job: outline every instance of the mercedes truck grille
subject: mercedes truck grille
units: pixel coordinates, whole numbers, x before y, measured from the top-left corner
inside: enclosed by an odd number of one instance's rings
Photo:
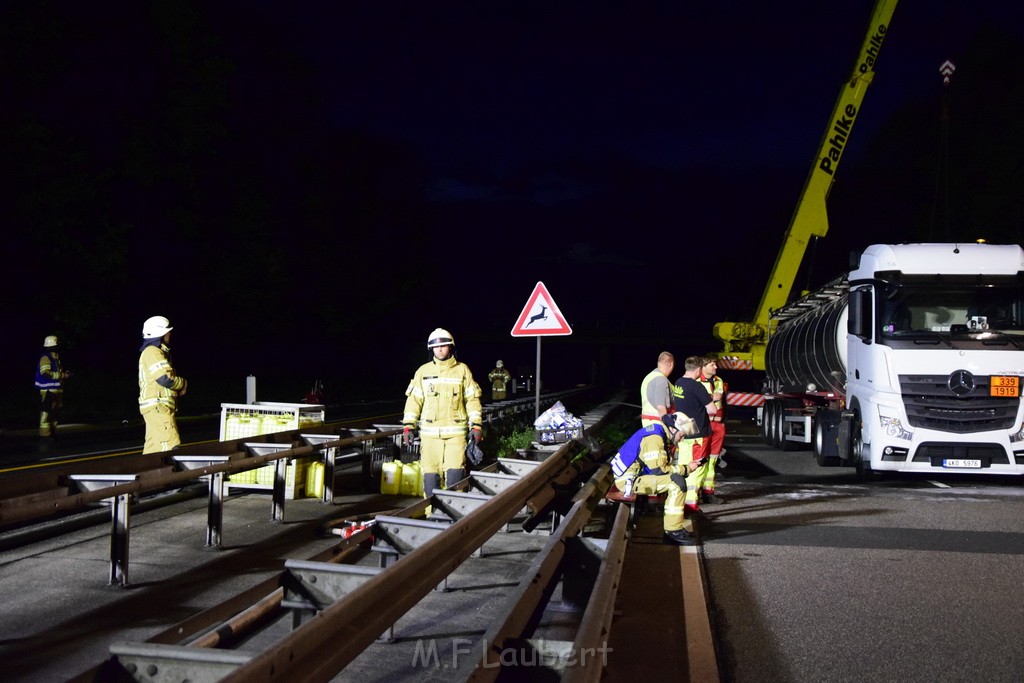
[[[902,396],[910,426],[952,433],[965,433],[1014,428],[1021,398],[989,397],[989,378],[985,376],[972,376],[969,391],[965,391],[963,377],[955,377],[952,381],[949,375],[936,376],[900,376]]]

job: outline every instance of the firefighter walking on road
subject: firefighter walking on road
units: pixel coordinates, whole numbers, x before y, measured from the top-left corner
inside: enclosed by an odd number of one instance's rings
[[[147,426],[143,454],[173,450],[181,444],[175,418],[178,398],[184,396],[187,390],[187,381],[176,373],[171,363],[169,343],[172,328],[168,319],[162,316],[154,316],[145,321],[142,333],[144,342],[140,350],[139,365],[139,409]]]
[[[456,359],[454,338],[446,329],[436,328],[428,337],[427,349],[431,352],[431,359],[417,369],[406,391],[406,400],[402,422],[404,426],[403,440],[411,447],[418,428],[420,439],[420,452],[424,496],[430,498],[433,490],[441,488],[441,471],[445,472],[445,488],[450,488],[464,478],[467,441],[468,436],[478,443],[482,440],[482,420],[481,391],[467,366]]]
[[[54,335],[47,335],[44,340],[42,352],[38,361],[35,376],[35,385],[39,391],[41,400],[39,427],[39,437],[55,437],[60,414],[63,404],[64,381],[71,377],[71,373],[64,369],[58,352],[59,342],[58,337]]]
[[[512,379],[511,375],[504,365],[502,360],[498,360],[495,367],[488,375],[488,380],[491,384],[492,394],[492,400],[497,401],[505,400],[507,396],[507,388]]]

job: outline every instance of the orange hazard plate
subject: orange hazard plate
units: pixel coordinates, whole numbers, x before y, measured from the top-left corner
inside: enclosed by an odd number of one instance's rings
[[[990,379],[990,395],[997,397],[1018,397],[1020,394],[1020,377],[1016,376],[992,376]]]

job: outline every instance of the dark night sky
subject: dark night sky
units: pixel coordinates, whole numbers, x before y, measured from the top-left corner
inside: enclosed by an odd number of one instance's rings
[[[543,343],[544,376],[557,383],[588,380],[601,341],[611,341],[608,379],[633,385],[663,347],[682,355],[712,350],[711,323],[751,315],[840,87],[852,67],[873,2],[734,2],[216,3],[6,3],[0,11],[0,41],[8,96],[2,112],[5,334],[0,349],[0,388],[20,397],[42,336],[55,331],[67,340],[69,362],[132,397],[139,329],[148,315],[166,314],[177,328],[173,347],[178,365],[196,386],[226,381],[241,388],[246,374],[305,385],[321,376],[346,393],[401,394],[432,328],[443,325],[456,335],[460,355],[482,377],[499,356],[515,369],[534,366],[535,341],[508,335],[537,280],[545,283],[575,332]],[[830,200],[831,232],[819,246],[812,285],[837,275],[849,250],[877,241],[964,239],[1021,242],[1023,12],[999,1],[905,0],[899,6]],[[941,147],[939,64],[956,61],[946,147]],[[938,159],[950,170],[936,203]]]

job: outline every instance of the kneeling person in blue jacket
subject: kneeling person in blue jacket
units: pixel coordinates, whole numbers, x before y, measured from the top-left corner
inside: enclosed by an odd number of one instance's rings
[[[689,436],[694,427],[694,421],[681,412],[663,416],[663,423],[654,423],[640,429],[625,442],[611,462],[617,488],[621,491],[647,495],[666,494],[663,525],[665,543],[679,545],[694,545],[691,522],[684,517],[684,503],[686,487],[685,476],[701,465],[697,462],[672,466],[669,454],[669,446]]]

